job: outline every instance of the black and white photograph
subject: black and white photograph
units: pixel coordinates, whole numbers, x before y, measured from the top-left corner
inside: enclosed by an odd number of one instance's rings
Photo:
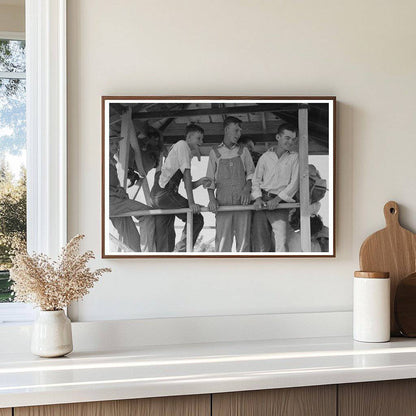
[[[173,256],[212,257],[335,257],[334,205],[335,137],[335,97],[102,97],[102,257],[169,257]]]

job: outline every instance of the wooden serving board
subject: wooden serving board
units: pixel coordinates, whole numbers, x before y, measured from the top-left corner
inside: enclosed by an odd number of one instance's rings
[[[387,227],[369,236],[362,244],[359,257],[361,271],[376,271],[389,272],[391,281],[391,307],[390,311],[391,321],[391,333],[396,336],[401,334],[395,321],[394,314],[394,301],[397,286],[401,279],[416,271],[416,234],[412,233],[401,226],[399,220],[399,207],[396,202],[390,201],[384,205],[384,214]]]
[[[395,312],[395,318],[401,333],[402,334],[408,337],[416,337],[416,273],[413,273],[400,281],[396,290],[394,310]]]

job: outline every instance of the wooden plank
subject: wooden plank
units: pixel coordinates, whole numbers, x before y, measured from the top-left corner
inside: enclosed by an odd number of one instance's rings
[[[338,385],[338,400],[339,416],[402,416],[412,416],[416,415],[416,380],[410,379],[408,380],[397,380],[377,382],[346,384]]]
[[[0,416],[12,416],[12,409],[10,408],[8,409],[0,409]]]
[[[114,124],[121,123],[121,119],[120,115],[117,114],[110,117],[110,123],[109,121],[110,126]]]
[[[274,141],[279,126],[282,124],[282,120],[277,119],[270,120],[265,127],[261,120],[257,121],[245,122],[242,123],[242,135],[245,136],[255,134],[269,134],[273,135],[273,139]],[[223,121],[219,122],[198,122],[197,124],[204,129],[204,137],[213,135],[218,136],[224,135]],[[169,127],[164,130],[164,136],[175,136],[184,137],[186,125],[190,122],[186,123],[172,123]]]
[[[124,189],[127,189],[127,181],[128,167],[130,147],[129,134],[131,114],[131,109],[129,108],[127,112],[122,115],[121,120],[121,131],[120,136],[124,138],[120,142],[120,150],[119,154],[120,170],[121,183]]]
[[[247,136],[255,142],[272,142],[276,145],[276,133],[265,133],[267,134],[259,133],[254,133],[252,134],[244,133],[244,136]],[[221,133],[215,134],[204,134],[204,144],[211,144],[211,147],[222,142],[225,134]],[[171,144],[175,143],[180,140],[183,140],[184,136],[183,134],[172,135],[167,133],[164,137],[164,144]]]
[[[150,194],[150,188],[147,179],[147,174],[144,168],[142,158],[141,151],[139,146],[135,155],[135,159],[137,167],[139,174],[144,178],[141,184],[141,188],[143,189],[144,194],[147,205],[152,206],[152,200]],[[129,144],[133,140],[137,141],[135,127],[131,119],[128,120],[129,124],[128,132],[129,136]]]
[[[80,403],[55,405],[15,408],[14,415],[17,416],[133,416],[210,416],[210,395],[199,395],[197,396],[185,396],[154,398],[147,399],[125,400],[97,402]]]
[[[188,252],[192,252],[193,250],[193,213],[189,211],[187,213],[187,221],[186,240],[186,251]]]
[[[309,196],[309,178],[308,155],[308,109],[303,107],[299,109],[299,158],[300,190],[300,218],[301,246],[303,252],[311,252],[311,231],[310,226],[309,203],[310,205]]]
[[[116,217],[140,216],[153,215],[164,215],[186,213],[190,212],[190,208],[178,208],[176,209],[157,209],[145,210],[133,211],[127,212],[122,214],[112,215],[113,218]],[[218,207],[217,212],[222,212],[245,211],[254,210],[254,205],[234,205],[232,206],[222,206]],[[301,204],[295,203],[282,203],[275,209],[286,209],[299,208]],[[209,212],[208,207],[201,207],[201,212]]]
[[[133,112],[133,119],[144,119],[165,118],[188,117],[208,115],[213,115],[224,114],[222,115],[235,114],[252,113],[280,111],[297,111],[298,104],[277,103],[261,104],[262,103],[254,105],[225,107],[216,107],[204,108],[193,110],[183,110],[179,109],[148,112]]]
[[[266,118],[265,113],[263,113],[261,114],[262,118],[261,122],[262,124],[262,132],[264,133],[266,132],[268,128]]]
[[[336,386],[308,387],[255,391],[218,394],[214,394],[212,398],[212,416],[302,416],[306,415],[323,416],[336,416]]]

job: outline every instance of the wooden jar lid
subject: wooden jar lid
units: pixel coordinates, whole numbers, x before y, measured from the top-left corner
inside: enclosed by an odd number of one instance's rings
[[[374,271],[370,272],[362,271],[355,271],[354,273],[354,277],[361,278],[385,278],[383,279],[389,278],[389,272],[384,272]]]

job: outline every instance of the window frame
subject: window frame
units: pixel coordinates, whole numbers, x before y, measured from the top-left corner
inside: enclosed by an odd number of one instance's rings
[[[0,31],[0,39],[13,40],[25,40],[25,32],[16,32],[4,31]]]
[[[54,258],[67,241],[67,82],[66,55],[66,0],[47,0],[40,2],[36,0],[26,0],[25,9],[25,33],[0,32],[2,36],[7,35],[7,39],[20,40],[15,37],[23,37],[26,42],[26,82],[27,170],[27,241],[28,251],[42,252]],[[11,303],[0,304],[0,323],[21,323],[33,320],[34,310],[30,305]]]

